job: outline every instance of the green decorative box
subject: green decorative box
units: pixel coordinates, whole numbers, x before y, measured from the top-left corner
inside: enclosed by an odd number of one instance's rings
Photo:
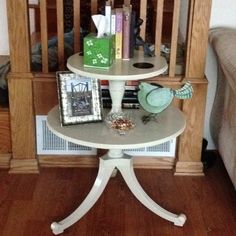
[[[84,66],[90,67],[103,68],[107,68],[111,66],[113,62],[114,58],[114,37],[113,35],[107,36],[105,36],[101,38],[97,38],[95,34],[90,34],[85,37],[83,42],[84,44]]]

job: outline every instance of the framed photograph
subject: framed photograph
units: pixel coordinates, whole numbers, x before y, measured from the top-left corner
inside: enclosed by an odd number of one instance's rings
[[[77,74],[70,72],[57,72],[57,81],[60,113],[61,122],[62,126],[82,123],[91,122],[102,121],[102,107],[101,100],[100,83],[97,79],[81,76]]]

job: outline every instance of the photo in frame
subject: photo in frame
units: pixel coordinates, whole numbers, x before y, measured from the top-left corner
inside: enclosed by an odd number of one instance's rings
[[[62,126],[77,124],[82,123],[102,121],[102,106],[100,84],[98,79],[86,77],[71,72],[65,71],[60,71],[56,73],[57,81],[58,93],[60,113],[60,118]]]

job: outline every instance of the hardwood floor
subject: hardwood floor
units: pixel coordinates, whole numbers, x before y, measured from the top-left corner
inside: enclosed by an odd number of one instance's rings
[[[139,203],[131,193],[119,174],[110,180],[102,196],[91,210],[77,223],[65,231],[63,235],[98,236],[170,236],[202,236],[207,235],[218,236],[227,236],[236,235],[236,193],[223,166],[222,162],[218,159],[214,166],[208,169],[205,177],[188,177],[174,176],[170,170],[135,170],[137,177],[145,190],[157,203],[174,213],[186,213],[187,221],[184,227],[177,227],[152,213]],[[52,221],[58,221],[62,219],[79,205],[90,189],[96,177],[97,169],[65,169],[43,168],[39,175],[9,175],[6,171],[0,170],[0,236],[43,236],[52,235],[50,225]]]

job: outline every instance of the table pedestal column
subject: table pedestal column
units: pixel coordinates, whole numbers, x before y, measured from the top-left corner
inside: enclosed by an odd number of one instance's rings
[[[110,112],[113,113],[121,113],[122,111],[122,99],[124,95],[125,87],[125,81],[119,80],[110,80],[109,83],[109,90],[112,102],[112,108]]]
[[[186,220],[186,216],[183,214],[177,215],[170,212],[162,208],[149,197],[142,188],[137,179],[134,172],[133,168],[133,164],[132,157],[123,153],[121,149],[110,149],[108,153],[100,158],[99,169],[97,177],[93,186],[91,190],[85,199],[77,209],[67,217],[63,220],[57,223],[57,222],[52,223],[51,228],[55,235],[62,233],[65,229],[69,227],[75,223],[85,215],[92,207],[96,202],[101,195],[105,188],[111,176],[114,169],[117,168],[120,172],[131,191],[140,202],[150,210],[161,217],[167,220],[173,222],[177,226],[183,226]]]

